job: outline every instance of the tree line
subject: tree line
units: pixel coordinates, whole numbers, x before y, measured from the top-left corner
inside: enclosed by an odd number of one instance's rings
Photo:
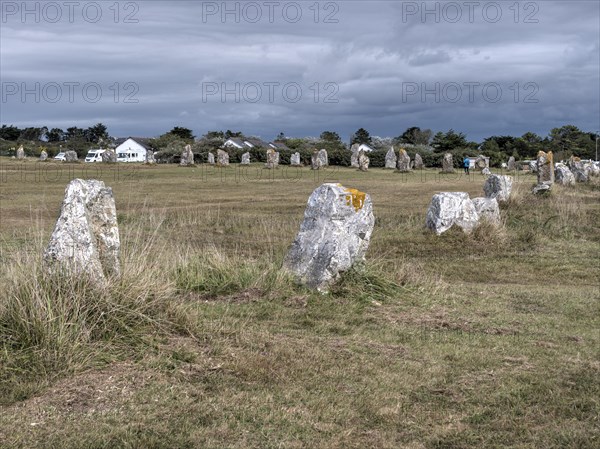
[[[489,157],[492,165],[499,165],[511,156],[518,160],[533,159],[540,150],[554,151],[556,160],[565,159],[573,155],[588,159],[595,159],[597,133],[586,132],[573,125],[566,125],[552,130],[547,136],[541,136],[533,132],[527,132],[521,136],[500,135],[487,137],[481,142],[469,141],[464,133],[453,130],[433,132],[416,126],[410,127],[397,137],[384,137],[372,136],[365,128],[360,128],[351,135],[346,144],[336,131],[323,131],[319,137],[288,138],[282,131],[274,141],[284,144],[291,150],[306,153],[315,148],[325,148],[330,153],[346,152],[354,143],[370,145],[377,153],[385,152],[392,146],[398,148],[404,146],[411,153],[419,153],[436,165],[437,156],[450,151],[458,158],[482,154]],[[32,156],[44,149],[51,154],[57,152],[57,148],[74,150],[83,156],[92,147],[115,147],[115,139],[110,136],[105,125],[99,123],[88,128],[71,127],[64,130],[58,128],[36,127],[21,128],[4,125],[0,128],[0,154],[7,154],[7,149],[21,143]],[[156,138],[146,139],[152,148],[167,159],[176,157],[187,143],[192,145],[194,153],[203,153],[216,150],[229,138],[257,138],[245,135],[240,131],[209,131],[197,139],[189,128],[177,126]],[[376,160],[379,154],[373,153]]]

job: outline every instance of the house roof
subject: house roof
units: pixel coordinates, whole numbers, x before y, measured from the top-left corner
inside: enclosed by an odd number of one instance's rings
[[[233,137],[226,140],[226,142],[230,141],[237,146],[245,149],[253,147],[272,148],[272,146],[266,142],[258,138],[233,138]],[[247,141],[250,145],[250,146],[246,143]]]
[[[134,137],[128,137],[126,138],[121,138],[115,139],[115,144],[118,146],[122,144],[129,139],[133,140],[147,150],[153,150],[153,147],[149,144],[150,139],[148,138]]]

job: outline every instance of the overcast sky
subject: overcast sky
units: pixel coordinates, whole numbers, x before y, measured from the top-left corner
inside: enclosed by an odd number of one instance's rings
[[[410,126],[446,131],[451,128],[466,133],[470,141],[501,134],[521,135],[530,130],[545,136],[553,127],[571,123],[589,132],[600,129],[600,1],[476,2],[374,2],[370,1],[306,2],[167,2],[157,1],[107,2],[2,2],[0,75],[2,83],[1,123],[19,126],[86,127],[102,121],[113,136],[157,136],[178,125],[190,128],[199,136],[210,130],[237,130],[271,140],[281,131],[288,136],[317,136],[324,130],[337,131],[345,141],[358,127],[365,127],[372,135],[397,136]]]

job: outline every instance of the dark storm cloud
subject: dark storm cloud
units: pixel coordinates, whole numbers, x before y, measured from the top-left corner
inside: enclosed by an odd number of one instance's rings
[[[49,2],[25,4],[31,12],[39,5],[39,24],[33,12],[23,17],[23,2],[2,2],[1,71],[3,85],[2,122],[20,126],[45,125],[50,127],[87,126],[100,121],[108,125],[112,135],[159,135],[174,126],[190,127],[199,135],[211,129],[238,129],[270,139],[282,130],[288,135],[317,135],[325,129],[337,130],[344,138],[363,125],[373,134],[395,136],[410,126],[461,130],[474,140],[493,134],[521,134],[529,130],[545,134],[553,127],[571,123],[591,132],[600,128],[599,93],[599,4],[595,2],[519,2],[481,2],[472,12],[464,2],[404,2],[320,2],[315,10],[315,2],[281,2],[271,10],[268,2],[156,2],[120,2],[117,17],[113,2],[99,3],[103,17],[96,22],[92,2],[80,2],[71,18],[63,5],[61,20],[53,24]],[[39,82],[39,99],[29,93],[22,102],[21,87],[35,90]],[[50,82],[62,87],[62,96],[53,104],[56,95]],[[8,96],[17,85],[20,91]],[[93,96],[100,87],[101,97]]]

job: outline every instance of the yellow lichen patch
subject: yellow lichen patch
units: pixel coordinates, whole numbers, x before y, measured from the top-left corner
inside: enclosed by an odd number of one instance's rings
[[[365,193],[358,190],[357,189],[345,188],[345,191],[349,193],[349,195],[346,195],[346,201],[348,206],[353,206],[357,212],[362,209],[365,201],[366,195]]]

